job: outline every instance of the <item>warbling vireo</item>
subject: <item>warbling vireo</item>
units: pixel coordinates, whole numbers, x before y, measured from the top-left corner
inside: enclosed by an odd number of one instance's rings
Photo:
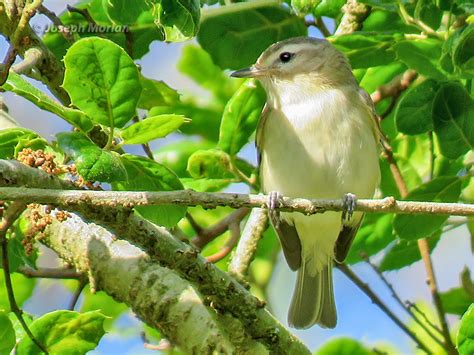
[[[264,51],[253,66],[233,73],[233,77],[251,77],[259,79],[267,93],[267,102],[260,119],[256,141],[260,156],[260,173],[263,191],[271,195],[270,205],[275,206],[275,196],[313,198],[340,198],[344,196],[351,216],[354,202],[354,194],[363,198],[372,198],[380,177],[378,151],[379,134],[378,123],[370,97],[358,86],[346,57],[325,40],[304,37],[294,38],[276,43]],[[341,263],[347,255],[349,248],[363,217],[361,213],[354,213],[352,218],[342,218],[341,212],[329,212],[308,216],[298,213],[277,213],[270,211],[272,222],[279,236],[286,260],[292,270],[298,270],[297,281],[288,316],[289,325],[298,328],[307,328],[317,323],[324,327],[335,327],[337,319],[333,292],[332,269],[333,259]]]

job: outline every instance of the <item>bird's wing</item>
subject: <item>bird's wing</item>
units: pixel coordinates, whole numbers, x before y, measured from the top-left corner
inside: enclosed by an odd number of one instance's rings
[[[262,111],[257,127],[256,132],[256,137],[255,141],[257,152],[257,162],[258,166],[260,166],[261,160],[261,155],[263,147],[263,128],[264,126],[270,111],[268,104],[265,104]]]
[[[292,270],[296,270],[300,268],[301,262],[301,243],[295,226],[291,221],[280,219],[278,225],[274,226],[276,232],[280,240],[284,254],[288,264]],[[258,164],[260,167],[261,159],[261,155],[263,150],[264,132],[264,126],[270,114],[270,110],[267,104],[265,105],[262,112],[257,128],[256,135],[256,143]],[[261,181],[261,186],[263,187],[263,181]]]
[[[343,225],[340,233],[336,242],[334,250],[335,256],[336,261],[343,262],[347,255],[349,251],[351,245],[360,226],[363,219],[363,214],[362,217],[358,223],[354,225]],[[364,90],[360,87],[359,94],[363,103],[367,108],[368,113],[371,120],[371,125],[376,142],[381,144],[384,137],[380,126],[380,122],[376,113],[375,107],[373,102],[369,94]]]
[[[384,136],[381,129],[380,122],[378,116],[376,112],[375,106],[370,96],[364,89],[360,88],[359,89],[359,94],[363,102],[367,107],[370,114],[370,118],[372,119],[372,125],[374,136],[376,140],[376,142],[381,143],[384,138]]]
[[[335,244],[334,250],[335,260],[340,263],[344,261],[348,254],[350,247],[361,224],[363,218],[355,225],[353,226],[343,225]]]

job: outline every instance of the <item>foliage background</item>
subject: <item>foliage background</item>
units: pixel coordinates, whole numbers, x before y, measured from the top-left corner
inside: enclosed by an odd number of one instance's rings
[[[407,352],[414,348],[407,337],[352,284],[336,270],[335,275],[336,300],[340,322],[335,330],[324,330],[316,327],[309,330],[294,332],[312,349],[316,349],[325,341],[334,337],[347,336],[361,340],[369,346],[391,343],[394,348],[401,352]],[[152,43],[150,51],[137,61],[146,77],[163,80],[181,93],[187,93],[203,101],[211,97],[212,85],[204,88],[175,68],[182,57],[183,50],[189,43],[176,43],[166,44],[157,41]],[[146,353],[142,346],[142,341],[139,336],[141,325],[129,314],[123,312],[124,308],[98,296],[91,296],[86,293],[79,302],[79,309],[84,310],[98,308],[116,315],[122,314],[117,321],[108,324],[109,333],[105,335],[98,347],[93,353],[111,353],[120,350],[121,353]],[[472,266],[472,257],[469,233],[465,225],[442,236],[432,255],[441,291],[459,287],[459,273],[467,265]],[[53,139],[55,133],[68,130],[69,126],[61,119],[44,111],[40,111],[32,104],[10,93],[2,94],[13,117],[19,121],[22,126],[30,128],[48,139]],[[70,295],[70,282],[56,282],[48,280],[42,280],[37,283],[32,295],[24,304],[26,311],[36,314],[42,314],[52,310],[67,306]],[[418,261],[411,265],[395,271],[388,272],[387,277],[401,295],[402,299],[430,302],[430,295],[425,285],[425,273],[422,263]],[[279,255],[276,260],[276,266],[268,288],[268,298],[274,312],[282,322],[286,323],[286,311],[288,306],[294,275],[288,271],[283,259]],[[365,263],[359,263],[353,268],[363,279],[368,281],[387,303],[393,307],[397,306],[379,280]],[[152,142],[152,148],[158,150],[169,143],[182,139],[181,134],[173,134],[167,138]],[[243,148],[239,156],[255,164],[255,152],[252,142]],[[45,1],[45,5],[54,11],[59,12],[64,9],[64,1]],[[219,213],[205,212],[209,215],[196,211],[200,219],[207,222],[217,218]],[[243,184],[234,184],[227,190],[247,192],[248,188]],[[52,258],[50,253],[40,257],[40,264],[50,265]],[[125,150],[137,154],[142,154],[140,146],[127,146]],[[32,21],[40,27],[48,22],[40,16],[36,16]],[[6,42],[2,39],[0,43],[0,57],[6,54]],[[311,27],[308,34],[319,37],[319,31]],[[448,317],[452,324],[456,324],[459,317],[452,315]],[[372,259],[379,262],[384,255],[379,254]],[[260,270],[265,270],[266,265],[264,261],[260,261]],[[434,316],[434,311],[427,306],[427,314]],[[408,176],[413,173],[407,164],[406,171]],[[263,241],[273,247],[273,242],[268,242],[268,237]],[[27,285],[24,281],[16,285]],[[236,87],[228,89],[231,93]],[[235,85],[230,80],[228,85]],[[417,159],[416,155],[408,158]]]

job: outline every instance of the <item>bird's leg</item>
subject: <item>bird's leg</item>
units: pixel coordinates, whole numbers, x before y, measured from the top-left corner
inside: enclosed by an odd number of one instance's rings
[[[277,191],[271,191],[268,195],[268,200],[267,205],[269,217],[271,222],[275,228],[278,228],[280,223],[280,211],[276,208],[281,205],[282,195],[282,194]]]
[[[343,204],[342,219],[342,223],[344,224],[349,221],[352,217],[356,204],[356,197],[353,193],[348,193],[343,196]]]

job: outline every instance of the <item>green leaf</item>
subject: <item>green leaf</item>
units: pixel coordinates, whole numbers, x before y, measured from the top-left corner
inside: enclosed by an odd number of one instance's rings
[[[48,349],[49,353],[54,354],[68,354],[75,355],[84,354],[89,351],[95,349],[105,332],[103,328],[103,323],[106,317],[98,311],[83,313],[62,310],[58,310],[46,314],[31,323],[30,329],[40,343]],[[18,343],[17,350],[19,354],[31,355],[40,353],[40,351],[29,337],[25,337]]]
[[[204,17],[197,38],[200,44],[211,56],[214,62],[224,69],[238,69],[249,66],[254,63],[259,55],[270,45],[278,41],[288,38],[307,35],[307,29],[303,19],[293,15],[287,10],[281,7],[266,7],[255,9],[223,14],[214,16]]]
[[[237,81],[229,78],[212,60],[211,55],[197,45],[187,45],[182,50],[181,57],[177,65],[179,70],[201,86],[211,92],[215,98],[226,103],[236,89]]]
[[[264,89],[253,79],[249,79],[241,86],[228,102],[224,110],[220,128],[220,135],[218,144],[221,149],[232,156],[237,154],[244,145],[248,142],[251,135],[255,130],[261,113],[266,100],[266,95]]]
[[[165,82],[147,78],[140,74],[140,82],[142,86],[142,91],[138,103],[138,107],[144,109],[148,110],[155,106],[169,106],[177,104],[180,100],[179,94],[173,89],[169,87]]]
[[[458,288],[453,288],[445,292],[441,292],[440,295],[443,306],[445,312],[453,314],[462,315],[464,314],[472,303],[474,303],[474,295],[470,295],[462,286]]]
[[[14,157],[16,151],[16,147],[21,140],[32,140],[40,137],[34,132],[27,129],[17,127],[19,128],[12,128],[4,129],[0,130],[0,159],[10,159]]]
[[[384,256],[379,266],[379,271],[385,271],[398,270],[404,267],[408,266],[421,259],[420,250],[419,252],[418,244],[416,240],[397,240],[395,244],[389,250]],[[427,238],[428,244],[431,252],[434,249],[440,239],[440,232],[434,235]]]
[[[133,124],[122,130],[121,136],[124,140],[124,144],[142,144],[158,138],[162,138],[175,131],[184,123],[190,121],[183,116],[179,115],[161,115],[157,116],[149,117],[143,120]]]
[[[459,83],[449,82],[441,86],[434,100],[432,117],[433,117],[434,130],[438,137],[441,153],[445,156],[451,159],[455,159],[474,148],[474,102],[467,91]]]
[[[410,68],[415,70],[420,74],[438,80],[445,80],[446,76],[441,70],[439,66],[439,61],[441,54],[441,50],[442,42],[434,39],[421,39],[423,40],[402,41],[395,45],[397,56],[397,58],[407,65]]]
[[[59,146],[67,154],[73,158],[79,173],[84,179],[88,181],[111,182],[125,180],[127,179],[127,173],[117,153],[104,150],[98,147],[83,134],[76,132],[63,132],[57,134],[57,138]]]
[[[313,13],[312,11],[314,17],[330,17],[334,18],[338,17],[341,13],[341,10],[343,6],[346,2],[345,0],[323,0],[313,9]]]
[[[460,74],[463,78],[470,79],[474,77],[474,24],[470,24],[468,27],[462,30],[459,35],[456,39],[453,46],[453,56],[452,54],[453,63],[455,66],[456,72]]]
[[[310,13],[320,4],[321,0],[291,0],[291,6],[295,11],[298,15],[306,15]]]
[[[362,261],[361,252],[370,257],[386,247],[389,243],[393,241],[394,237],[392,233],[393,214],[367,214],[364,218],[363,223],[355,238],[345,261],[349,264],[353,264]]]
[[[371,6],[371,7],[388,10],[392,11],[396,11],[397,7],[397,4],[392,0],[361,0],[360,2]]]
[[[132,177],[128,181],[116,182],[113,184],[114,190],[135,191],[165,191],[182,190],[183,186],[178,177],[168,168],[156,162],[146,158],[127,154],[121,156],[122,161],[129,177]],[[176,225],[186,213],[186,207],[174,205],[161,205],[157,206],[147,206],[137,207],[134,209],[145,218],[156,224],[162,225],[169,228]]]
[[[220,179],[230,179],[234,177],[234,175],[231,171],[231,163],[229,155],[225,152],[215,149],[211,149],[207,150],[200,150],[191,155],[188,161],[187,169],[192,178]]]
[[[341,337],[329,341],[325,343],[322,347],[317,350],[316,355],[333,355],[335,354],[340,355],[375,355],[376,353],[372,351],[367,348],[361,343],[351,338]]]
[[[353,69],[374,67],[376,66],[392,64],[395,59],[395,52],[393,49],[394,45],[398,39],[396,36],[388,35],[383,35],[371,33],[367,33],[363,34],[354,34],[337,36],[329,39],[333,45],[344,53],[349,60]]]
[[[456,340],[456,344],[460,355],[470,355],[474,353],[474,304],[472,304],[467,311],[462,317]]]
[[[93,293],[91,292],[89,287],[86,287],[82,293],[83,301],[80,310],[82,313],[92,311],[99,311],[107,317],[104,324],[104,328],[108,331],[112,327],[114,322],[125,312],[129,309],[128,306],[123,303],[120,303],[116,301],[110,296],[104,292],[100,291]]]
[[[459,29],[446,40],[442,48],[441,65],[443,69],[451,73],[453,73],[460,78],[471,79],[474,75],[474,61],[473,57],[474,55],[473,51],[474,41],[474,24],[470,24],[469,26]]]
[[[30,101],[40,108],[57,115],[72,125],[86,132],[93,128],[93,124],[90,118],[83,112],[79,110],[66,107],[57,102],[22,78],[21,76],[10,70],[6,83],[0,87],[7,91],[11,91],[21,96]]]
[[[102,3],[105,10],[109,18],[115,23],[121,24],[128,25],[135,23],[137,19],[141,14],[141,13],[149,10],[149,6],[147,5],[146,1],[140,0],[103,0]]]
[[[138,70],[134,62],[121,47],[106,39],[95,37],[90,37],[76,42],[69,49],[64,59],[66,69],[63,86],[70,95],[72,103],[88,114],[93,121],[109,127],[121,128],[135,116],[137,104],[142,88],[140,83]]]
[[[416,27],[407,25],[396,11],[388,11],[380,9],[372,9],[368,17],[364,20],[363,27],[364,31],[370,32],[397,33],[415,33],[418,31]]]
[[[215,147],[214,143],[205,140],[197,141],[192,141],[187,139],[180,141],[171,143],[163,147],[160,147],[159,151],[154,152],[155,160],[160,163],[168,167],[180,177],[189,177],[187,170],[188,159],[193,153],[199,150],[207,150]]]
[[[403,133],[412,135],[421,134],[433,130],[432,113],[434,99],[439,88],[439,84],[435,80],[429,79],[416,86],[410,88],[403,96],[400,100],[395,110],[395,120],[398,131]]]
[[[405,65],[401,63],[390,64],[381,66],[368,68],[365,72],[360,80],[359,85],[363,88],[369,93],[371,93],[378,89],[380,86],[389,82],[398,75],[403,73],[406,69]]]
[[[457,202],[461,192],[462,181],[458,177],[446,176],[434,179],[422,185],[410,192],[406,198],[407,201]],[[397,215],[394,220],[394,228],[401,239],[413,240],[429,236],[438,230],[444,223],[449,216],[425,215]]]
[[[200,192],[216,192],[220,191],[229,185],[233,181],[229,179],[210,179],[202,178],[204,179],[183,178],[181,180],[185,188],[193,190]]]
[[[439,28],[441,20],[443,13],[440,8],[438,8],[433,0],[419,0],[416,4],[414,14],[414,18],[422,21],[435,30]]]
[[[196,34],[198,32],[200,19],[200,4],[199,0],[149,0],[153,5],[153,14],[155,18],[155,23],[163,34],[165,42],[174,42],[185,41],[193,38]]]
[[[153,116],[165,114],[176,114],[188,117],[192,120],[192,124],[181,126],[181,132],[188,135],[198,135],[208,140],[217,142],[219,135],[219,129],[222,111],[218,109],[212,108],[199,107],[197,104],[191,103],[182,103],[172,106],[160,106],[154,107],[149,111],[149,115]]]
[[[12,322],[10,320],[6,312],[0,310],[0,354],[10,354],[16,343],[16,338],[15,333]]]
[[[34,288],[36,284],[36,280],[24,277],[22,274],[16,273],[11,273],[11,278],[14,289],[15,298],[17,303],[20,308],[26,300],[30,298],[33,292]],[[3,270],[0,274],[0,309],[10,310],[7,292],[5,286],[5,282]]]

